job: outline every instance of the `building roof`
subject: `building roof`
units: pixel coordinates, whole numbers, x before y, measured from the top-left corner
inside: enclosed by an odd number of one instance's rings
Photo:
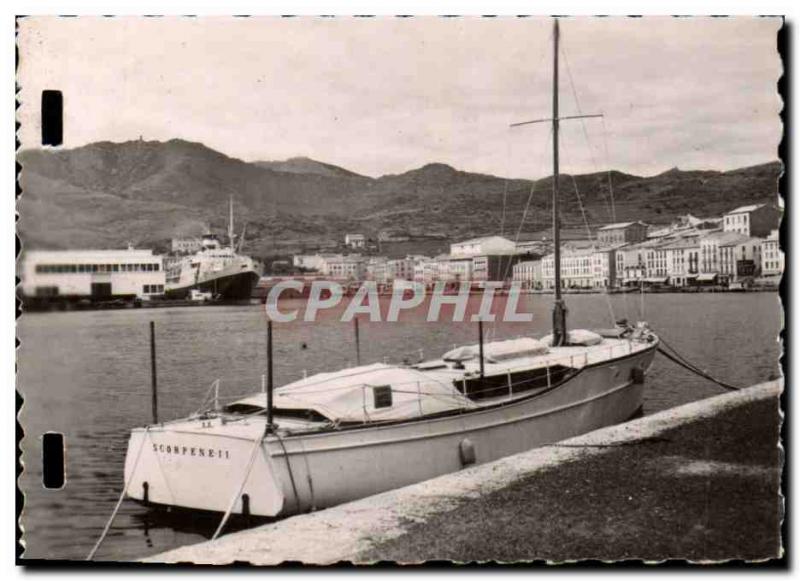
[[[726,215],[732,214],[743,213],[747,213],[752,212],[760,208],[765,206],[767,204],[754,204],[752,205],[747,205],[739,207],[731,211],[726,213]]]
[[[720,241],[719,246],[734,246],[745,243],[754,242],[760,242],[760,239],[749,237],[745,235],[739,234],[737,238],[733,238],[722,240]],[[731,234],[736,234],[735,232]]]
[[[129,248],[125,249],[82,249],[60,250],[29,250],[25,252],[25,256],[33,259],[68,260],[98,258],[121,257],[155,257],[160,258],[160,255],[155,255],[152,249],[140,249]]]
[[[673,239],[666,241],[662,248],[666,249],[676,249],[698,247],[700,246],[699,238],[695,237],[683,237],[681,238]]]
[[[734,243],[738,243],[749,238],[747,236],[738,232],[724,231],[716,231],[703,238],[703,240],[715,240],[721,245],[725,245],[734,241]]]

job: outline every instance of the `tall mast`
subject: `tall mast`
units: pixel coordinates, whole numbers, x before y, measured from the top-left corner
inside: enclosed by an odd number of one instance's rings
[[[562,346],[566,341],[566,308],[562,299],[561,284],[560,216],[559,203],[559,67],[558,63],[559,49],[559,20],[554,18],[554,29],[553,36],[554,44],[553,67],[553,114],[552,118],[553,128],[553,190],[552,195],[553,217],[553,226],[555,302],[553,312],[553,346]]]
[[[559,193],[559,125],[561,120],[570,120],[603,117],[604,114],[572,115],[559,118],[559,67],[558,63],[559,47],[559,20],[554,18],[554,27],[553,38],[554,44],[553,67],[553,111],[552,118],[530,120],[510,124],[511,128],[547,122],[552,122],[553,134],[553,190],[552,194],[553,220],[554,270],[554,282],[553,339],[553,346],[562,346],[567,342],[566,317],[567,310],[562,298],[561,279],[561,251]]]
[[[233,212],[233,206],[232,195],[229,198],[229,215],[228,234],[230,247],[233,252],[234,249],[234,235]]]

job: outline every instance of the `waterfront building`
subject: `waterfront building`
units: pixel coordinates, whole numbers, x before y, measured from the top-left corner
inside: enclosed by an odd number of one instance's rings
[[[326,258],[322,273],[335,279],[357,281],[364,280],[367,270],[367,262],[364,257],[358,254],[352,254],[348,255],[337,255],[332,257]]]
[[[25,253],[22,260],[21,285],[23,294],[30,297],[72,300],[87,298],[93,300],[105,300],[113,298],[136,298],[145,299],[164,293],[165,275],[162,256],[154,254],[152,250],[131,248],[123,250],[93,250],[29,251]]]
[[[399,279],[404,280],[414,280],[415,263],[421,258],[412,256],[405,256],[407,257],[391,259],[387,261],[387,275],[391,280],[395,280]]]
[[[369,258],[369,259],[366,265],[366,279],[380,283],[387,283],[387,257],[379,256]]]
[[[325,270],[326,260],[340,256],[335,254],[318,254],[300,255],[293,255],[293,267],[309,271],[323,272]]]
[[[723,217],[723,230],[726,232],[734,232],[750,237],[759,237],[764,238],[768,236],[772,230],[777,227],[780,219],[780,211],[775,206],[768,204],[758,204],[739,207],[727,213]]]
[[[638,285],[645,275],[644,258],[643,249],[640,244],[629,244],[619,247],[615,252],[615,269],[617,276],[618,286],[627,286]]]
[[[521,283],[522,289],[534,289],[539,290],[543,288],[542,267],[542,259],[536,260],[529,260],[516,263],[513,267],[513,281]]]
[[[699,236],[686,236],[667,241],[663,247],[666,253],[667,275],[672,286],[681,287],[694,284],[700,272],[700,245]]]
[[[646,271],[645,282],[652,284],[666,284],[668,281],[667,264],[667,254],[665,244],[669,243],[662,240],[655,240],[643,244],[645,248],[645,261]]]
[[[433,258],[425,258],[415,262],[414,269],[414,281],[428,285],[438,280],[440,260],[437,256]]]
[[[515,254],[492,254],[472,257],[471,280],[480,281],[500,281],[504,282],[512,277],[513,271],[513,266],[520,261],[521,257]]]
[[[700,264],[701,276],[697,279],[705,282],[708,276],[703,277],[702,275],[715,275],[719,273],[719,246],[720,242],[724,242],[732,236],[737,237],[739,234],[735,232],[713,231],[700,239]]]
[[[668,242],[662,239],[652,239],[645,242],[626,245],[617,249],[615,253],[616,271],[620,286],[661,285],[668,283],[667,262],[667,252],[665,246]]]
[[[641,242],[647,238],[648,225],[638,221],[634,222],[629,222],[609,224],[600,228],[597,233],[597,241],[601,244],[606,245]]]
[[[620,283],[617,267],[616,251],[626,245],[622,244],[615,245],[595,247],[592,252],[592,285],[596,288],[612,288],[617,287]]]
[[[719,242],[719,273],[723,280],[731,283],[753,278],[760,275],[761,265],[761,240],[738,233],[731,233],[730,237]]]
[[[590,289],[593,285],[592,257],[593,248],[572,247],[565,247],[561,254],[561,276],[562,288]],[[544,289],[553,289],[555,285],[554,254],[549,254],[542,258],[542,277]]]
[[[362,234],[345,234],[345,245],[350,248],[355,249],[363,249],[366,244],[366,237]]]
[[[468,281],[472,280],[472,271],[473,263],[472,258],[455,258],[450,256],[440,264],[440,280],[449,281]]]
[[[489,255],[508,255],[516,253],[516,243],[501,236],[486,236],[472,239],[456,243],[450,245],[450,255],[454,258],[458,258]]]
[[[762,242],[761,261],[761,274],[765,277],[776,277],[782,275],[784,268],[784,253],[780,250],[779,243],[779,232],[775,228]]]

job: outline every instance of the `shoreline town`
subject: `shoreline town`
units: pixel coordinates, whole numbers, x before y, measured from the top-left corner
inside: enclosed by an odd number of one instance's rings
[[[385,232],[372,237],[361,234],[347,234],[339,252],[317,252],[292,255],[291,260],[273,260],[265,276],[263,263],[241,254],[241,242],[237,247],[231,223],[228,233],[229,245],[225,246],[211,233],[199,238],[172,239],[170,253],[160,256],[151,249],[95,250],[32,250],[25,253],[21,262],[21,292],[26,310],[183,306],[252,302],[263,302],[272,287],[286,280],[301,281],[305,296],[315,280],[337,281],[352,293],[366,280],[376,283],[380,292],[390,293],[396,281],[414,281],[430,288],[439,283],[456,286],[467,282],[478,291],[489,281],[507,288],[513,283],[530,293],[552,293],[554,285],[552,230],[512,240],[499,234],[450,243],[449,252],[432,257],[416,254],[393,258],[380,251],[394,242]],[[685,214],[668,225],[651,226],[640,221],[606,224],[591,230],[562,230],[561,280],[563,292],[691,292],[777,290],[784,268],[784,253],[780,250],[778,228],[781,212],[774,204],[756,204],[736,208],[719,217],[699,218]]]

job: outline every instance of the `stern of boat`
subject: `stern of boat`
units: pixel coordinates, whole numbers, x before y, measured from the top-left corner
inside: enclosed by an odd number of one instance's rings
[[[250,438],[220,433],[220,429],[225,427],[220,418],[207,419],[189,420],[175,424],[158,425],[133,429],[129,438],[124,471],[127,497],[145,504],[172,506],[200,510],[226,512],[233,502],[232,513],[260,516],[277,516],[283,511],[284,495],[266,444],[255,430]]]

